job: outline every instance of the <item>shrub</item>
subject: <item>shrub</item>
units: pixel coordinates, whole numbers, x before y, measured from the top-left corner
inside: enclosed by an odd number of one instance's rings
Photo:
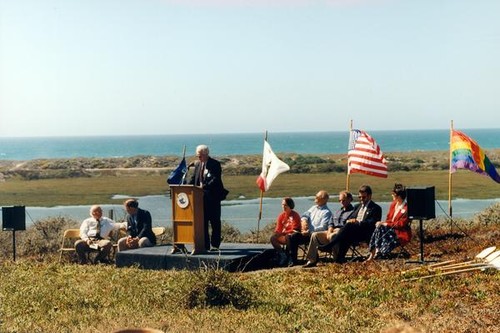
[[[233,243],[242,241],[241,237],[241,233],[240,230],[233,226],[225,222],[223,222],[221,228],[221,232],[223,240],[223,242],[228,242]]]
[[[72,228],[79,228],[79,222],[66,217],[54,217],[40,220],[34,223],[33,227],[27,229],[23,234],[18,247],[20,255],[42,257],[56,253],[60,247],[62,235],[65,229]]]
[[[180,289],[184,289],[180,293],[181,297],[180,304],[187,309],[197,308],[218,307],[222,307],[231,306],[237,309],[247,309],[253,304],[254,300],[252,293],[235,277],[235,275],[223,270],[215,268],[206,268],[192,272],[190,277]]]
[[[33,226],[27,228],[26,231],[20,231],[16,232],[16,254],[25,257],[34,257],[40,260],[52,256],[57,253],[61,243],[61,238],[64,230],[70,228],[78,228],[79,222],[66,217],[50,217],[52,218],[43,219],[35,222]],[[0,248],[0,257],[9,258],[12,254],[12,242],[10,233],[3,231],[0,235],[0,241],[2,245]]]
[[[500,203],[495,203],[489,207],[485,210],[479,213],[474,216],[474,222],[480,225],[486,225],[484,226],[499,224],[500,222]]]
[[[250,230],[250,232],[243,235],[242,236],[242,240],[243,238],[245,242],[249,242],[253,243],[254,242],[262,244],[268,243],[270,242],[270,238],[273,234],[276,226],[275,222],[271,222],[261,227],[258,234],[258,239],[257,236],[257,230],[255,229]]]

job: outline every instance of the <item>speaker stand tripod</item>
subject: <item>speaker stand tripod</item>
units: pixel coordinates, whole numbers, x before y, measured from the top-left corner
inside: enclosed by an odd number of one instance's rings
[[[12,235],[13,253],[13,261],[16,261],[16,243],[15,232],[16,230],[12,228],[3,228],[3,231],[12,231]]]
[[[415,263],[424,264],[430,262],[435,262],[438,260],[424,260],[424,244],[423,246],[424,239],[423,220],[424,219],[420,219],[419,222],[419,228],[420,248],[420,260],[416,261],[408,261],[405,263]]]

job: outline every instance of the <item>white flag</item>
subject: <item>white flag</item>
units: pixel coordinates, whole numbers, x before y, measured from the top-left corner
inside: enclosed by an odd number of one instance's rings
[[[267,191],[270,187],[273,181],[279,174],[289,170],[290,168],[287,164],[282,161],[275,155],[267,141],[265,139],[264,145],[262,171],[257,180],[257,184],[262,191]]]

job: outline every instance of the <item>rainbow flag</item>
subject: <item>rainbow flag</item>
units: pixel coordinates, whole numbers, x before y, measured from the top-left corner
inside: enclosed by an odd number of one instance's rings
[[[452,130],[450,147],[451,155],[450,172],[454,172],[458,169],[468,169],[477,173],[491,177],[495,182],[500,183],[500,176],[491,162],[479,145],[473,140],[462,132],[456,130]]]

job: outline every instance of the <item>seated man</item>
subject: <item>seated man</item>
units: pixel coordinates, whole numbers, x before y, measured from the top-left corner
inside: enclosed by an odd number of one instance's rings
[[[79,261],[82,265],[88,263],[88,253],[93,250],[99,251],[94,262],[109,263],[108,257],[112,248],[112,244],[109,238],[113,230],[117,230],[121,228],[126,228],[126,223],[116,223],[112,220],[106,217],[102,217],[102,208],[96,204],[90,207],[90,214],[92,217],[85,219],[80,226],[80,237],[81,239],[75,242],[75,249],[78,255]]]
[[[127,231],[128,236],[118,240],[118,252],[129,249],[133,249],[141,247],[150,247],[156,245],[156,237],[152,229],[152,219],[149,211],[141,209],[137,200],[133,199],[129,199],[124,202],[125,209],[127,213],[126,217]]]
[[[338,263],[343,263],[345,260],[345,256],[351,245],[361,242],[369,242],[377,221],[380,221],[382,214],[382,210],[380,206],[371,200],[372,196],[371,186],[363,185],[359,188],[359,192],[358,196],[361,202],[353,208],[355,209],[347,220],[345,225],[333,238],[327,245],[319,246],[320,249],[324,251],[336,251],[337,253],[335,260]]]
[[[297,262],[297,258],[298,248],[300,244],[305,244],[309,243],[311,234],[317,231],[326,231],[328,228],[328,224],[332,217],[332,213],[327,204],[329,197],[328,193],[322,189],[315,195],[315,205],[313,206],[301,216],[301,232],[295,232],[286,236],[287,242],[287,247],[289,248],[291,259],[290,257],[289,266],[295,265]]]
[[[347,191],[341,191],[339,194],[339,202],[341,203],[341,207],[334,213],[332,218],[328,225],[328,231],[319,231],[312,233],[306,257],[308,261],[303,267],[307,268],[316,266],[318,259],[318,246],[327,244],[340,230],[344,226],[346,221],[350,216],[354,208],[351,203],[353,199],[352,194]]]

